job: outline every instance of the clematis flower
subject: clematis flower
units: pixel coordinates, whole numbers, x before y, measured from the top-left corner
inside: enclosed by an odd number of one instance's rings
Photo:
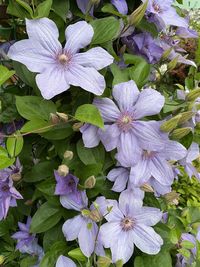
[[[156,254],[159,252],[163,242],[162,238],[157,234],[151,226],[152,226],[159,222],[162,217],[162,213],[159,209],[155,208],[146,207],[142,207],[142,202],[135,201],[135,197],[133,195],[131,190],[126,190],[121,193],[119,199],[119,203],[116,201],[114,201],[113,207],[110,213],[107,215],[105,217],[108,222],[102,225],[100,229],[100,236],[102,241],[105,248],[110,248],[112,255],[112,259],[115,264],[118,260],[122,260],[124,264],[130,259],[133,253],[135,244],[142,252],[149,254]]]
[[[9,176],[9,173],[6,173],[6,171],[2,171],[4,172],[0,173],[1,176],[0,181],[0,220],[5,219],[6,217],[10,206],[13,207],[17,206],[16,199],[21,199],[23,198],[21,194],[17,191],[13,185],[13,181],[12,180]]]
[[[101,242],[98,237],[98,227],[96,221],[100,221],[103,215],[100,212],[100,210],[97,210],[93,204],[88,209],[88,199],[85,191],[77,191],[76,194],[72,193],[66,196],[61,196],[60,201],[63,207],[70,209],[75,210],[80,212],[80,214],[66,221],[63,226],[63,233],[67,241],[71,241],[78,238],[79,245],[81,250],[85,256],[90,257],[94,250],[97,255],[104,255],[104,250]],[[104,201],[105,203],[105,197],[98,197],[95,202],[97,204],[101,207],[103,201],[103,206],[105,206]]]
[[[20,231],[19,231],[12,235],[12,238],[17,240],[17,244],[16,249],[18,250],[22,253],[26,253],[33,256],[37,256],[38,258],[38,263],[31,267],[35,267],[39,266],[39,263],[44,255],[44,252],[41,246],[38,245],[38,241],[34,234],[30,234],[31,217],[28,217],[27,220],[26,224],[19,222],[18,223],[18,224]]]
[[[78,52],[83,48],[90,44],[94,34],[93,27],[84,21],[80,21],[67,27],[66,32],[65,30],[66,42],[64,49],[58,40],[59,33],[55,23],[51,20],[47,18],[40,18],[42,19],[30,20],[26,19],[26,27],[29,39],[16,42],[9,50],[8,55],[11,59],[23,63],[30,71],[40,73],[36,75],[36,82],[40,90],[42,95],[45,99],[49,99],[69,89],[70,85],[79,86],[87,91],[101,96],[105,88],[105,81],[103,76],[97,71],[109,65],[113,62],[113,57],[100,47],[96,47],[82,53]]]
[[[57,171],[54,171],[54,175],[57,182],[55,191],[55,195],[65,195],[70,193],[74,193],[76,192],[79,179],[71,174],[69,174],[65,176],[64,177],[59,175]]]
[[[180,36],[182,38],[198,38],[198,34],[195,30],[188,28],[182,27],[178,27],[176,31],[176,35]]]
[[[170,25],[182,27],[188,27],[188,25],[187,20],[183,18],[178,15],[175,8],[173,6],[172,8],[173,0],[149,0],[148,2],[147,11],[147,15],[150,15],[151,17],[151,22],[152,20],[156,23],[163,28],[165,28]],[[142,2],[146,2],[146,0],[142,0]]]
[[[57,267],[76,267],[76,264],[70,259],[69,258],[62,255],[57,259],[56,266]]]
[[[153,121],[142,121],[141,119],[146,116],[150,116],[159,113],[164,104],[164,98],[158,91],[151,89],[145,89],[140,93],[134,81],[131,81],[115,85],[113,89],[113,96],[117,104],[108,98],[95,98],[93,103],[99,109],[105,124],[105,130],[99,130],[98,132],[99,136],[95,137],[97,142],[99,137],[105,148],[108,152],[116,148],[118,149],[118,159],[120,162],[120,158],[124,158],[125,161],[133,158],[132,155],[135,155],[134,159],[137,161],[138,157],[141,153],[141,148],[145,149],[160,150],[163,146],[163,141],[159,127],[160,123]],[[85,129],[84,135],[88,134],[87,141],[91,138],[94,145],[94,132],[90,131],[92,129]]]

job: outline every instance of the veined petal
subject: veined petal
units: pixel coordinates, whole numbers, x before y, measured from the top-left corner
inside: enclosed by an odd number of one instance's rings
[[[81,10],[83,14],[86,14],[88,5],[90,0],[76,0],[77,5],[80,10]]]
[[[80,65],[75,64],[74,66],[70,66],[70,67],[67,74],[67,79],[69,83],[69,84],[83,88],[83,89],[96,95],[101,95],[103,92],[106,86],[104,76],[99,73],[96,69],[87,67],[84,67]]]
[[[93,27],[91,25],[84,21],[79,21],[79,22],[72,24],[68,26],[65,32],[66,40],[65,51],[69,52],[73,54],[77,53],[80,49],[85,47],[90,44],[91,41],[93,37],[94,33]]]
[[[116,192],[120,192],[124,190],[128,181],[129,177],[129,170],[125,168],[119,167],[120,168],[115,168],[108,173],[107,177],[109,180],[114,182],[114,184],[112,188],[112,190]]]
[[[98,146],[99,142],[100,142],[100,138],[98,134],[98,132],[99,128],[93,125],[87,124],[83,124],[85,125],[80,128],[80,132],[82,133],[82,137],[83,141],[85,147],[90,148]]]
[[[168,193],[171,192],[172,188],[171,190],[171,185],[163,185],[156,180],[155,178],[151,177],[149,181],[148,182],[153,188],[155,192],[156,195],[163,195]]]
[[[121,233],[120,221],[116,221],[118,222],[111,222],[103,224],[100,228],[100,236],[103,244],[105,248],[109,248],[114,240],[117,240],[119,236]]]
[[[111,3],[115,6],[119,13],[124,14],[122,15],[126,15],[128,12],[128,7],[126,1],[127,0],[111,0]]]
[[[77,238],[81,228],[84,222],[84,220],[81,215],[79,215],[72,218],[73,219],[68,219],[64,224],[62,228],[63,233],[67,241],[71,241],[76,239]]]
[[[153,89],[145,89],[140,93],[134,108],[134,118],[137,119],[142,118],[146,116],[149,116],[157,114],[160,112],[164,104],[165,100],[165,99],[160,93]]]
[[[26,40],[22,40],[13,44],[10,48],[8,53],[8,57],[25,65],[30,71],[35,72],[41,72],[48,68],[53,66],[55,64],[55,60],[54,58],[49,51],[43,48],[38,41]]]
[[[61,205],[67,209],[71,209],[73,210],[80,211],[88,206],[88,199],[85,191],[78,191],[78,190],[75,192],[73,192],[67,195],[63,196],[60,197],[60,199]]]
[[[182,27],[186,27],[186,28],[188,27],[188,23],[186,19],[178,15],[175,9],[175,8],[172,7],[165,10],[164,14],[162,14],[161,19],[164,21],[165,25],[169,26],[170,25]]]
[[[135,213],[134,217],[136,220],[138,224],[144,224],[148,226],[152,226],[156,224],[160,221],[162,217],[162,213],[159,209],[150,207],[141,207],[141,209],[137,210]]]
[[[118,118],[120,116],[120,112],[118,108],[112,100],[108,98],[95,98],[93,102],[93,103],[99,110],[104,120],[104,122],[115,122]]]
[[[65,70],[60,68],[56,66],[54,67],[48,68],[42,73],[37,75],[36,78],[36,82],[41,92],[42,96],[46,99],[50,99],[59,94],[65,91],[70,87],[68,82],[66,78]]]
[[[189,147],[187,156],[186,157],[186,162],[190,163],[194,160],[198,158],[200,153],[199,149],[199,145],[197,143],[193,142],[190,147]]]
[[[137,164],[132,167],[131,166],[130,177],[130,183],[135,186],[140,186],[146,182],[148,181],[151,176],[151,173],[149,169],[148,159],[145,159],[141,158],[138,162]]]
[[[138,225],[136,225],[131,233],[132,235],[134,244],[143,252],[148,254],[153,255],[157,254],[160,250],[163,243],[163,241],[161,237],[155,232],[153,228],[142,224]]]
[[[76,265],[72,260],[67,257],[61,255],[61,257],[60,255],[56,263],[56,267],[76,267]]]
[[[187,152],[186,148],[181,144],[179,142],[173,141],[172,142],[171,140],[166,142],[166,145],[163,151],[159,152],[159,154],[168,160],[178,160],[182,159],[186,156]]]
[[[113,89],[113,96],[115,100],[116,100],[121,111],[133,109],[132,108],[137,99],[139,95],[139,91],[136,84],[133,80],[126,82],[115,85]]]
[[[104,49],[100,47],[95,47],[83,53],[79,53],[75,54],[73,58],[74,62],[85,67],[92,67],[98,70],[102,69],[108,66],[113,63],[114,58]]]
[[[108,222],[120,222],[123,217],[124,217],[122,212],[119,208],[118,203],[116,200],[108,200],[108,202],[107,207],[112,210],[105,216],[105,217]]]
[[[59,34],[56,24],[51,20],[47,18],[43,18],[39,19],[36,19],[32,20],[26,19],[26,29],[29,37],[33,43],[33,45],[36,39],[44,49],[49,51],[54,57],[59,53],[61,52],[62,48],[61,44],[58,40]],[[37,44],[38,43],[34,44],[37,45]]]
[[[104,130],[99,130],[99,133],[100,139],[104,146],[106,150],[106,151],[110,151],[116,148],[119,142],[120,132],[117,125],[115,124],[111,124],[113,125],[106,125],[104,126]]]

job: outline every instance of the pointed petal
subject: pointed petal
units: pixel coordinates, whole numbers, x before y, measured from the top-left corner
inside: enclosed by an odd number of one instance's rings
[[[115,182],[112,188],[112,190],[116,192],[120,192],[124,190],[128,181],[129,177],[129,170],[125,168],[120,167],[112,170],[108,173],[107,178],[111,181]]]
[[[143,203],[144,193],[143,191],[137,188],[133,189],[128,189],[124,191],[120,194],[119,201],[119,207],[120,209],[123,213],[126,216],[134,214],[134,210],[139,208],[142,207]]]
[[[70,267],[76,267],[76,265],[72,260],[67,257],[61,255],[61,257],[60,255],[56,263],[56,267],[67,267],[65,266]]]
[[[139,95],[139,91],[136,84],[133,80],[126,82],[115,85],[113,89],[113,96],[115,100],[116,100],[121,111],[128,110],[130,110],[133,106],[137,99]]]
[[[76,0],[77,5],[80,10],[81,10],[83,14],[86,14],[88,5],[90,0]]]
[[[126,15],[128,12],[128,7],[126,1],[127,0],[111,0],[111,3],[115,6],[119,13],[124,14],[122,15]]]
[[[120,112],[118,108],[112,100],[108,98],[95,98],[93,102],[93,103],[99,110],[105,122],[114,122],[119,118],[120,114]]]
[[[135,226],[133,232],[132,230],[132,235],[134,242],[135,245],[143,252],[148,254],[153,255],[157,254],[160,250],[163,243],[163,241],[161,237],[155,232],[153,228],[145,225],[140,224]]]
[[[141,158],[135,166],[131,167],[130,176],[130,182],[131,184],[136,186],[140,186],[146,182],[148,181],[151,176],[151,172],[150,172],[148,163],[148,159]]]
[[[167,141],[167,142],[163,151],[159,152],[159,156],[160,155],[164,158],[168,160],[178,160],[182,159],[186,156],[187,152],[186,148],[178,142],[174,141]]]
[[[100,139],[104,146],[106,150],[106,151],[110,151],[116,148],[119,142],[120,132],[117,125],[115,124],[111,124],[113,125],[106,125],[104,126],[104,130],[99,130],[99,133]]]
[[[140,94],[136,103],[134,107],[134,118],[137,119],[142,118],[146,116],[149,116],[154,115],[159,113],[164,105],[165,99],[160,93],[153,89],[144,89]]]
[[[68,219],[64,224],[62,228],[63,233],[67,241],[71,241],[76,239],[77,238],[83,223],[84,223],[84,219],[80,216],[82,215],[78,215],[71,219]]]
[[[120,221],[116,221],[118,222],[111,222],[103,224],[100,228],[100,237],[102,241],[105,248],[109,248],[111,245],[113,240],[116,240],[121,233]]]
[[[199,150],[199,145],[197,143],[193,142],[190,147],[189,146],[188,153],[186,158],[186,162],[190,163],[194,160],[198,158],[200,153]]]
[[[155,208],[147,207],[142,207],[142,208],[136,211],[134,217],[137,220],[138,224],[144,224],[148,226],[152,226],[158,223],[162,218],[162,213],[159,209]]]
[[[153,188],[156,196],[159,195],[159,196],[162,195],[166,194],[170,192],[171,192],[172,188],[171,190],[171,185],[163,185],[156,180],[155,178],[151,177],[149,181],[148,182]]]
[[[83,89],[96,95],[101,95],[103,92],[105,88],[105,81],[104,76],[99,73],[96,69],[87,67],[84,67],[80,65],[73,65],[75,66],[70,66],[70,67],[67,74],[67,79],[69,83],[69,84],[83,88]]]
[[[65,51],[69,52],[73,54],[77,53],[80,49],[85,47],[90,44],[91,41],[93,37],[94,33],[93,27],[91,25],[84,21],[79,21],[79,22],[72,24],[69,26],[67,28],[65,32],[66,40]]]
[[[100,142],[100,138],[98,134],[98,132],[99,128],[93,125],[87,124],[83,124],[85,125],[80,128],[80,132],[82,133],[82,137],[83,141],[85,147],[90,148],[98,146],[99,142]]]
[[[59,94],[65,91],[70,87],[66,79],[64,70],[62,69],[60,69],[55,66],[47,69],[42,73],[37,75],[36,78],[36,82],[41,92],[42,96],[46,99],[50,99]]]
[[[83,53],[79,53],[75,54],[73,58],[74,62],[85,67],[92,67],[98,70],[102,69],[108,66],[113,63],[113,58],[107,51],[100,47],[95,47]]]
[[[105,216],[105,217],[108,222],[120,222],[123,217],[124,217],[123,214],[119,208],[118,203],[116,200],[109,200],[108,203],[108,208],[112,210]]]
[[[60,197],[60,201],[62,206],[68,209],[77,210],[75,211],[80,211],[82,209],[87,207],[88,205],[88,199],[85,191],[78,191],[77,189],[77,191],[64,196],[62,196]]]
[[[165,25],[169,26],[170,25],[182,27],[186,27],[187,29],[188,25],[187,20],[178,15],[176,11],[173,7],[172,7],[165,10],[164,15],[161,16],[161,19],[164,21]]]

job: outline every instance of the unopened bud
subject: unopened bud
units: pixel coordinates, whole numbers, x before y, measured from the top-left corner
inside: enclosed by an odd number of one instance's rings
[[[170,49],[165,50],[162,56],[162,60],[163,58],[164,60],[168,58],[170,54],[173,49],[174,48],[170,48]]]
[[[19,172],[17,173],[15,173],[11,175],[11,179],[16,182],[20,180],[21,178],[21,173]]]
[[[186,127],[182,128],[176,129],[172,132],[171,137],[174,139],[180,139],[189,134],[192,130],[192,128],[190,127]]]
[[[148,0],[146,2],[142,4],[133,12],[131,14],[128,19],[129,26],[130,25],[134,25],[134,26],[138,25],[144,16],[145,14],[146,8],[147,10]]]
[[[61,164],[58,168],[58,173],[59,175],[64,177],[65,176],[69,173],[69,169],[67,165],[62,164],[62,166]]]
[[[170,204],[174,205],[178,205],[179,201],[179,198],[180,194],[175,191],[172,191],[172,192],[165,194],[164,197],[167,203]]]
[[[109,267],[112,262],[110,258],[106,257],[104,257],[100,256],[99,258],[98,256],[97,267]]]
[[[139,188],[145,192],[148,192],[153,193],[154,191],[154,189],[152,188],[153,187],[148,184],[146,183],[144,184]]]
[[[89,215],[89,218],[96,222],[98,222],[102,220],[103,218],[99,211],[96,209],[94,210],[92,210]]]
[[[179,56],[175,57],[172,61],[169,62],[168,66],[168,70],[173,70],[176,66],[177,65]]]
[[[56,114],[50,113],[50,119],[51,123],[57,125],[55,124],[59,124],[60,120],[58,116]]]
[[[33,204],[33,200],[31,199],[30,199],[26,201],[25,204],[25,205],[30,206]]]
[[[188,93],[186,97],[186,100],[191,101],[193,101],[199,97],[200,97],[200,88],[196,89],[195,89]]]
[[[95,176],[91,176],[87,178],[84,184],[84,187],[90,189],[94,187],[96,183],[96,179]]]
[[[169,132],[176,128],[178,124],[180,119],[181,119],[181,115],[178,115],[172,118],[167,121],[166,121],[160,126],[160,130],[164,131],[165,132]]]
[[[4,256],[2,255],[0,255],[0,264],[3,264],[5,260]]]
[[[180,114],[181,116],[180,121],[179,119],[179,124],[185,123],[186,122],[192,118],[195,114],[193,111],[186,111],[188,112],[184,112]]]
[[[83,123],[79,122],[78,123],[74,123],[72,127],[74,131],[79,131],[79,130],[83,125]]]
[[[73,156],[74,155],[72,151],[67,151],[69,150],[65,151],[64,156],[63,154],[64,158],[65,159],[72,160]]]
[[[68,120],[68,115],[64,113],[62,113],[56,112],[57,115],[62,121],[67,122]]]

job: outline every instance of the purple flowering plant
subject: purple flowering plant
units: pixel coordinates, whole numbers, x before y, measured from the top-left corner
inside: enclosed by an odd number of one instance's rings
[[[200,91],[199,86],[200,46],[198,42],[199,30],[194,28],[187,12],[178,8],[172,0],[135,0],[32,0],[7,0],[0,3],[0,12],[2,7],[8,12],[0,17],[0,266],[17,267],[165,267],[197,267],[200,263],[200,239],[199,235],[200,217],[200,132],[199,107]]]

